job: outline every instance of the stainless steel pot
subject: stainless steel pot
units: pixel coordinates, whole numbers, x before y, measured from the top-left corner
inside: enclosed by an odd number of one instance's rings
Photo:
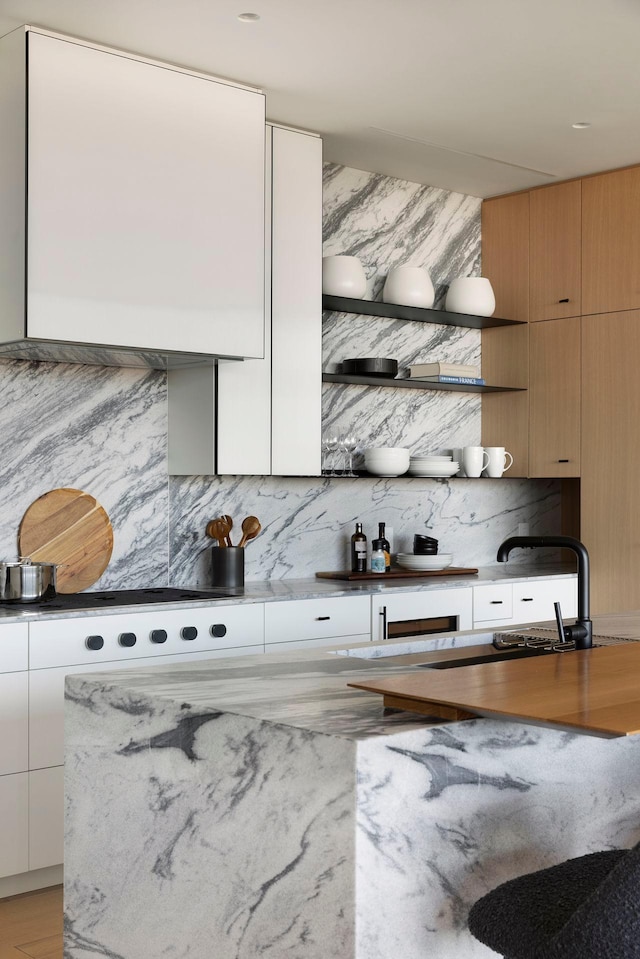
[[[34,562],[27,558],[16,562],[0,562],[0,602],[21,602],[25,603],[34,602],[55,597],[56,593],[56,575],[57,565],[52,563]]]

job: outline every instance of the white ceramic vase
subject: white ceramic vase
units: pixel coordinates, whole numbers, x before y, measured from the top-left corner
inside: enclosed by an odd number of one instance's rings
[[[428,272],[425,267],[399,266],[390,270],[387,276],[383,290],[383,301],[387,303],[425,308],[432,308],[435,296],[434,288]]]
[[[445,311],[484,316],[492,316],[495,310],[495,296],[489,279],[485,277],[461,277],[453,280],[449,287],[445,302]]]
[[[358,257],[345,255],[323,256],[322,291],[326,295],[342,296],[360,299],[364,297],[367,289],[367,281],[363,266]]]

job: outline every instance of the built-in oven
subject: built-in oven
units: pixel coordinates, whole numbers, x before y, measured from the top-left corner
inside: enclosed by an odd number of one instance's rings
[[[379,641],[406,638],[416,638],[436,633],[459,631],[473,629],[473,591],[471,586],[463,586],[412,592],[374,595],[372,599],[372,640]]]

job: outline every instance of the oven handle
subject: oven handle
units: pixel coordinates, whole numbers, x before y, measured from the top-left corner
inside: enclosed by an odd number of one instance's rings
[[[387,621],[387,609],[386,604],[380,608],[379,614],[382,618],[381,628],[382,632],[381,640],[387,640],[387,628],[388,630]]]

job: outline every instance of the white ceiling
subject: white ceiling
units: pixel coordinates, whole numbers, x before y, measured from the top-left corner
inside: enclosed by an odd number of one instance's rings
[[[32,23],[261,87],[266,93],[269,119],[319,132],[324,137],[326,160],[480,196],[486,196],[640,161],[640,0],[433,0],[0,0],[0,35],[24,23]],[[257,23],[239,23],[237,14],[250,11],[261,15]],[[573,130],[572,122],[590,121],[589,130]]]

